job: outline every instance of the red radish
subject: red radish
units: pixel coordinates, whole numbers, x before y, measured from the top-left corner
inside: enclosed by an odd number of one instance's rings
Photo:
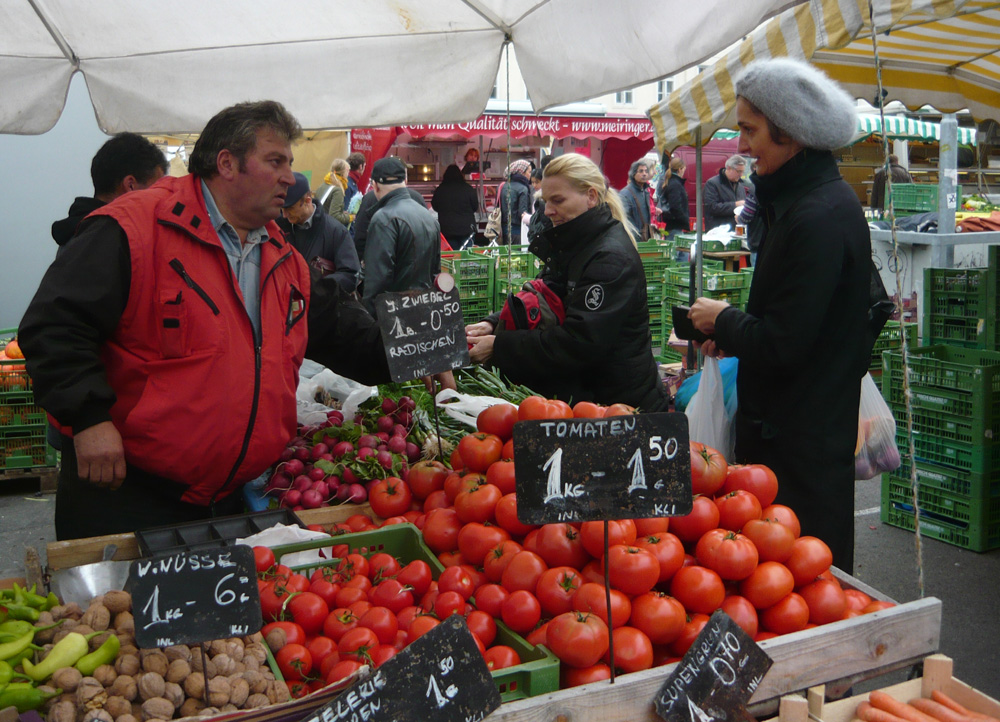
[[[316,489],[309,489],[302,494],[301,504],[308,509],[318,508],[324,499]]]
[[[407,427],[411,426],[412,420],[412,414],[408,411],[400,411],[395,414],[395,418],[398,423]]]
[[[344,415],[342,411],[334,409],[327,412],[327,418],[332,421],[336,421],[338,426],[344,421]]]
[[[334,460],[333,454],[329,453],[325,453],[320,456],[319,460],[327,461],[332,463]]]
[[[395,454],[405,454],[407,445],[405,438],[401,436],[392,436],[387,443],[388,451]]]
[[[349,453],[354,452],[355,448],[351,442],[347,441],[341,441],[334,445],[331,451],[332,455],[336,458],[342,457]]]
[[[281,505],[287,507],[292,507],[301,504],[302,494],[299,490],[291,489],[286,492],[281,501]]]
[[[421,457],[421,450],[419,446],[412,442],[407,442],[405,446],[405,454],[409,462],[417,462]]]
[[[392,454],[388,451],[378,451],[376,455],[376,459],[381,466],[385,469],[391,469],[393,464],[393,459]]]
[[[383,414],[389,415],[396,411],[397,407],[397,403],[389,398],[385,398],[382,403],[381,407]]]
[[[318,426],[312,425],[302,427],[300,432],[300,436],[307,439],[318,431]]]
[[[305,466],[304,461],[294,458],[285,463],[282,470],[291,478],[303,473]]]
[[[391,434],[393,436],[406,437],[408,433],[407,428],[401,424],[396,423],[393,427]]]
[[[387,442],[389,438],[389,434],[383,431],[379,431],[374,434],[382,443]]]
[[[337,490],[341,484],[340,478],[334,475],[332,475],[326,479],[325,482],[328,488],[328,496],[332,496]]]
[[[319,459],[321,455],[326,453],[329,451],[329,447],[326,443],[320,442],[312,447],[310,451],[310,455],[313,460]]]
[[[377,446],[379,442],[379,438],[376,435],[367,434],[360,437],[358,441],[358,447],[361,448],[367,447],[369,448],[373,448]]]
[[[392,431],[395,422],[391,416],[382,416],[377,419],[376,425],[377,431],[388,433]]]
[[[415,402],[411,397],[407,396],[401,396],[397,403],[398,408],[408,411],[412,412],[415,408]]]
[[[310,450],[306,447],[297,447],[293,455],[293,458],[304,462],[310,459]]]
[[[283,449],[279,457],[281,461],[285,462],[293,458],[294,451],[293,447],[290,446]]]
[[[323,481],[316,481],[311,488],[318,493],[319,493],[323,500],[329,498],[330,494],[330,490],[327,482]]]
[[[380,452],[387,451],[388,447],[386,443],[381,443],[376,447],[376,451]]]
[[[369,447],[363,447],[358,450],[356,459],[357,458],[358,461],[362,461],[370,457],[374,456],[378,453],[375,448]]]
[[[337,490],[335,497],[339,500],[345,502],[349,500],[352,494],[351,488],[351,484],[342,484]]]
[[[307,474],[313,481],[322,481],[326,476],[326,472],[321,469],[317,467],[313,467]]]
[[[364,420],[364,413],[359,412],[354,415],[354,424],[359,425],[363,424]]]
[[[349,501],[356,503],[362,503],[367,501],[368,495],[365,487],[360,484],[351,484],[349,488],[350,490],[350,494]]]
[[[306,475],[299,475],[293,480],[292,487],[295,490],[302,492],[312,487],[314,480]]]
[[[268,484],[274,488],[286,489],[291,487],[292,478],[283,472],[279,471],[272,474]]]
[[[358,477],[353,470],[346,466],[343,470],[341,477],[341,483],[346,484],[357,483],[360,481]]]

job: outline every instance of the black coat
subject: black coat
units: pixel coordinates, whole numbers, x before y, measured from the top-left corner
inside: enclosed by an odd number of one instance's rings
[[[549,397],[557,397],[568,402],[589,400],[604,404],[627,403],[648,412],[666,410],[668,401],[659,380],[652,352],[644,271],[639,255],[621,223],[613,218],[605,204],[544,232],[530,249],[546,263],[541,276],[555,289],[567,289],[564,298],[566,317],[561,326],[544,330],[503,331],[496,336],[493,361],[507,377]]]
[[[293,247],[310,263],[318,256],[333,263],[335,270],[325,275],[334,279],[348,294],[356,289],[360,272],[360,264],[353,240],[343,224],[326,214],[320,205],[316,205],[309,228],[291,224],[283,217],[276,221]]]
[[[498,191],[497,202],[501,208],[502,235],[503,243],[517,245],[523,243],[525,239],[521,239],[521,222],[522,214],[531,212],[531,195],[532,191],[530,181],[524,176],[520,174],[513,174],[508,181],[501,185]]]
[[[745,314],[734,307],[725,310],[717,317],[715,339],[727,354],[739,357],[736,460],[768,465],[777,473],[779,484],[778,502],[790,505],[799,516],[803,533],[818,536],[832,547],[835,564],[850,573],[853,559],[854,450],[856,445],[861,381],[871,360],[867,328],[871,248],[868,228],[857,196],[841,177],[831,153],[806,149],[771,175],[754,179],[759,208],[751,224],[765,224]]]
[[[690,232],[689,197],[685,185],[687,180],[673,173],[662,188],[658,200],[658,205],[661,211],[661,217],[667,231]]]
[[[730,182],[725,173],[725,167],[719,169],[718,175],[709,179],[705,184],[703,190],[703,202],[706,230],[722,225],[734,226],[736,202],[745,199],[748,188],[748,184],[741,179],[734,183]]]
[[[441,231],[446,238],[463,240],[476,231],[476,219],[475,215],[479,208],[478,193],[470,184],[461,179],[453,182],[444,181],[435,189],[431,202],[431,206],[437,213]]]
[[[352,228],[356,249],[359,259],[364,259],[369,225],[374,214],[378,208],[379,202],[373,190],[369,190],[362,198]],[[408,194],[416,201],[426,206],[422,195],[414,189],[406,188]]]
[[[70,207],[67,218],[54,222],[51,227],[51,235],[58,245],[62,246],[74,235],[79,224],[89,213],[107,204],[103,201],[89,197],[76,197]]]

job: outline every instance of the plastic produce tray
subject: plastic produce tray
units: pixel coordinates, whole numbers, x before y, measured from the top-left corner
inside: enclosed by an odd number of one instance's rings
[[[410,523],[387,526],[377,530],[342,535],[308,542],[278,546],[273,548],[276,559],[280,560],[282,556],[289,553],[347,544],[350,551],[370,555],[379,552],[390,553],[404,564],[420,558],[429,564],[435,580],[445,568],[423,541],[419,531]],[[520,665],[495,671],[492,675],[504,702],[553,692],[559,688],[559,660],[543,646],[533,646],[497,620],[497,642],[510,646],[517,651],[522,661]],[[334,565],[338,560],[332,560],[321,565],[312,565],[294,568],[295,570],[309,573],[318,567]]]
[[[249,536],[279,524],[306,526],[291,509],[280,509],[257,513],[214,518],[210,520],[136,531],[135,535],[142,557],[162,556],[202,549],[232,546],[237,539]]]

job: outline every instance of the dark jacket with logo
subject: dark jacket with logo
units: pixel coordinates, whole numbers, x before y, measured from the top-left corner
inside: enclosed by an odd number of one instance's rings
[[[871,255],[869,231],[857,196],[841,177],[832,153],[806,149],[770,175],[754,179],[759,208],[750,225],[763,224],[763,234],[745,313],[731,306],[717,316],[715,338],[722,351],[739,358],[736,460],[770,465],[779,478],[779,502],[790,505],[801,519],[802,533],[821,537],[834,550],[834,563],[849,572],[853,547],[854,453],[857,437],[860,384],[870,360],[867,325]]]
[[[748,184],[741,179],[734,183],[727,179],[724,166],[719,171],[717,176],[711,178],[705,183],[703,191],[703,203],[705,218],[706,230],[722,225],[734,226],[736,202],[745,199],[748,188]]]
[[[666,410],[667,402],[652,354],[645,277],[640,257],[621,223],[613,218],[607,206],[603,204],[545,232],[531,246],[531,251],[546,263],[540,277],[563,295],[566,317],[562,325],[553,328],[502,332],[495,339],[493,362],[507,377],[544,395],[572,402],[587,400],[605,404],[620,402],[636,406],[646,412]]]
[[[318,257],[333,263],[334,270],[325,274],[333,279],[349,294],[356,289],[360,272],[360,264],[353,240],[344,225],[329,215],[317,204],[309,227],[291,224],[284,218],[280,218],[276,221],[287,239],[299,252],[308,263],[312,264],[314,259]]]
[[[430,287],[441,266],[441,251],[440,230],[437,221],[426,207],[412,198],[409,189],[404,187],[393,190],[381,199],[368,227],[365,249],[365,265],[364,302],[370,313],[375,314],[374,298],[387,291],[396,292]]]

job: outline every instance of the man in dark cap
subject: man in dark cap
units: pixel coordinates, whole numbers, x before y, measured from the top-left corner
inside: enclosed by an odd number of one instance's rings
[[[327,277],[334,279],[346,293],[352,293],[357,287],[360,265],[353,241],[344,225],[327,214],[313,199],[306,176],[301,173],[294,172],[295,184],[288,189],[281,217],[277,221],[285,236],[308,263]]]
[[[414,200],[406,187],[406,166],[398,157],[386,157],[373,163],[371,182],[378,202],[367,231],[365,250],[365,275],[363,299],[365,305],[374,316],[375,310],[374,298],[385,292],[429,288],[440,271],[440,230],[438,222],[426,206]]]

